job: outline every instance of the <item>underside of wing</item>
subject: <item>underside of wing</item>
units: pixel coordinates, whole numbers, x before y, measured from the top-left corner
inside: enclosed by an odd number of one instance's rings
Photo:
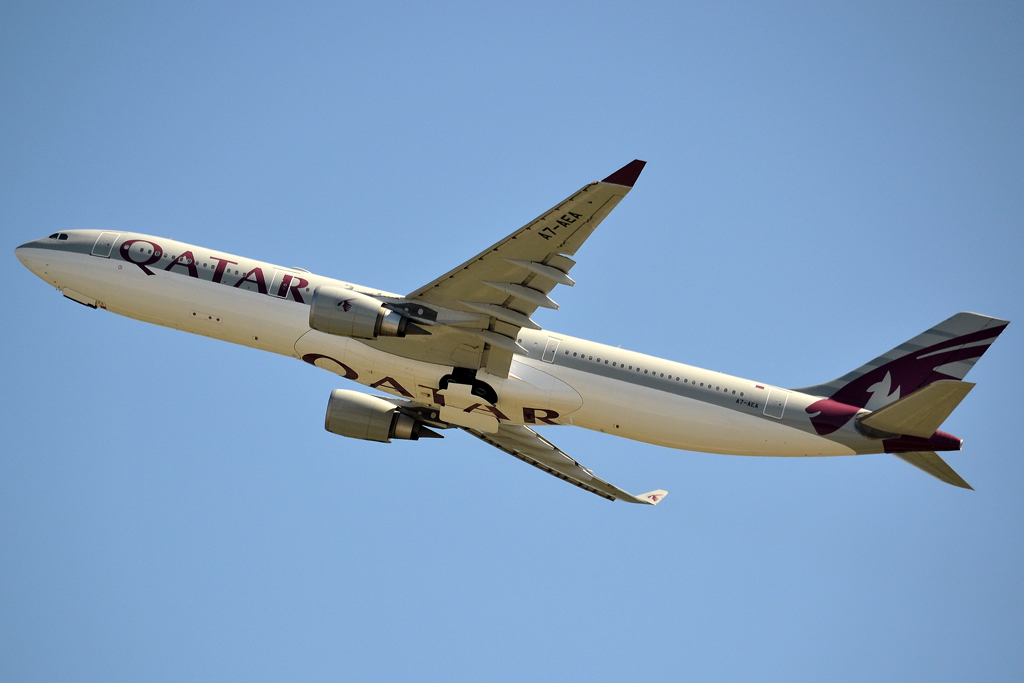
[[[559,308],[549,295],[557,284],[572,286],[575,282],[567,275],[576,262],[571,258],[601,222],[631,189],[646,162],[635,160],[601,181],[589,184],[537,218],[483,252],[391,305],[427,330],[431,334],[404,338],[378,339],[367,343],[386,352],[423,361],[473,369],[483,368],[492,375],[506,378],[513,354],[518,351],[517,336],[521,328],[540,329],[529,317],[540,307]]]
[[[502,424],[496,433],[490,434],[467,428],[462,429],[499,449],[560,479],[608,500],[620,500],[631,503],[656,505],[667,495],[668,491],[658,490],[638,495],[631,494],[599,478],[535,431],[525,426]]]

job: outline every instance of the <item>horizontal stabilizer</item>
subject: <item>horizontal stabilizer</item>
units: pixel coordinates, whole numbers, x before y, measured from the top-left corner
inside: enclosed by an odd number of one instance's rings
[[[962,488],[973,490],[971,486],[934,452],[910,452],[906,453],[896,453],[895,456],[948,484]]]
[[[954,380],[939,380],[924,387],[859,419],[859,423],[872,429],[893,434],[927,438],[931,436],[976,384]]]

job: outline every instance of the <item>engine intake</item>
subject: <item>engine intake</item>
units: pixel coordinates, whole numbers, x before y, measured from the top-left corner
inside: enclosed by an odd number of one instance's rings
[[[394,405],[382,399],[353,391],[337,389],[331,393],[325,418],[325,429],[330,432],[352,438],[389,443],[391,439],[415,440],[422,438],[442,438],[440,434],[434,432],[417,420],[403,413]]]
[[[365,339],[375,339],[379,337],[404,337],[408,334],[426,334],[426,331],[412,323],[408,319],[385,307],[376,299],[353,291],[330,287],[318,287],[313,294],[310,309],[309,324],[312,329],[333,335]]]

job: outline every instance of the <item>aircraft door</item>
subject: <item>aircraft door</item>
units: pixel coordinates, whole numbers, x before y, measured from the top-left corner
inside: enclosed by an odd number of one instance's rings
[[[789,393],[778,389],[771,389],[765,403],[764,415],[770,417],[777,419],[782,419],[785,408],[788,401]]]
[[[103,258],[109,258],[113,245],[119,237],[121,233],[103,232],[97,239],[91,252],[92,255]]]
[[[549,363],[553,363],[554,358],[561,340],[554,338],[549,338],[542,356],[542,361]]]
[[[294,289],[306,288],[309,283],[307,280],[301,277],[296,273],[290,273],[280,270],[276,270],[269,289],[268,293],[273,296],[280,298],[287,298]],[[300,294],[297,301],[304,302]]]

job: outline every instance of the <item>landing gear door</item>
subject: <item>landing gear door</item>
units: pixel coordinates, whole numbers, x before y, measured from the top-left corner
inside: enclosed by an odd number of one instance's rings
[[[554,338],[549,338],[542,356],[542,361],[549,363],[553,363],[554,358],[561,340]]]

